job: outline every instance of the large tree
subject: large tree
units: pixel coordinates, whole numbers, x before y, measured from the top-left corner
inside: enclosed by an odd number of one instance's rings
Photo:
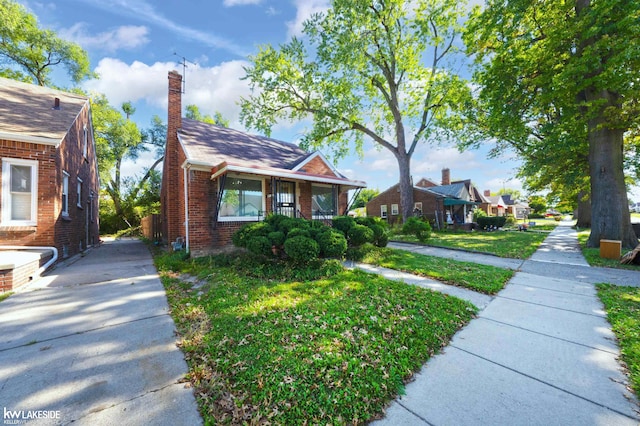
[[[245,69],[253,91],[251,96],[241,101],[241,118],[246,125],[268,134],[278,120],[302,121],[312,119],[312,127],[303,137],[302,146],[315,148],[328,147],[334,160],[354,149],[361,154],[365,137],[392,153],[398,162],[402,217],[409,218],[413,209],[410,163],[419,143],[446,137],[449,118],[468,93],[468,87],[453,71],[457,36],[460,29],[458,24],[464,11],[464,3],[442,0],[333,0],[328,12],[316,14],[304,24],[304,39],[295,38],[277,48],[265,45],[256,56],[250,57],[251,65]]]
[[[77,44],[59,38],[53,31],[39,28],[36,17],[27,11],[24,6],[10,0],[0,0],[0,75],[14,79],[25,81],[30,81],[41,86],[52,85],[49,76],[54,66],[62,66],[66,68],[72,80],[76,83],[91,75],[88,56],[86,52]]]
[[[199,121],[206,123],[228,128],[230,124],[228,119],[224,118],[224,116],[218,110],[214,113],[213,117],[208,114],[202,114],[198,106],[194,104],[190,104],[185,107],[186,112],[185,116],[187,118]]]
[[[598,247],[600,239],[620,239],[625,247],[633,247],[638,243],[630,223],[624,173],[624,133],[637,127],[640,62],[640,2],[624,0],[581,0],[548,2],[543,0],[489,0],[483,10],[478,9],[468,25],[466,40],[480,67],[475,76],[482,89],[480,96],[481,111],[476,118],[484,132],[516,148],[531,171],[540,170],[552,174],[546,178],[561,179],[563,191],[589,191],[591,208],[591,233],[588,243],[589,247]]]

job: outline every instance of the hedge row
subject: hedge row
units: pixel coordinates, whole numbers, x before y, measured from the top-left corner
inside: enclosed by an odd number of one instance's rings
[[[507,217],[503,216],[487,216],[483,217],[478,217],[476,218],[478,225],[481,229],[495,229],[503,227],[506,223]]]
[[[331,227],[321,222],[289,217],[281,215],[269,215],[263,222],[251,223],[244,226],[233,234],[232,239],[235,246],[245,248],[254,254],[269,257],[285,256],[297,263],[305,263],[319,257],[330,258],[342,258],[346,252],[348,247],[357,247],[367,243],[372,243],[380,247],[386,246],[388,241],[386,223],[378,218],[354,218],[346,216],[334,217]]]

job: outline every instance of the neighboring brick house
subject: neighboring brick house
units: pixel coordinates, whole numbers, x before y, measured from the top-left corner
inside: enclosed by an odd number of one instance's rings
[[[168,243],[181,242],[192,253],[205,253],[231,244],[231,235],[245,223],[263,220],[267,214],[274,212],[295,217],[324,220],[347,212],[347,190],[366,187],[366,183],[348,179],[342,175],[318,152],[309,153],[293,144],[188,119],[182,117],[181,94],[181,75],[174,71],[169,73],[169,92],[167,138],[161,190],[161,212],[164,241]]]
[[[471,212],[475,207],[487,202],[469,180],[450,182],[450,170],[446,168],[442,170],[442,184],[438,185],[432,181],[424,178],[413,186],[414,210],[414,215],[428,218],[438,229],[445,227],[448,223],[458,225],[472,222]],[[376,216],[385,219],[391,224],[400,223],[402,218],[401,213],[399,184],[396,184],[368,202],[366,206],[367,216]]]
[[[7,79],[0,77],[0,158],[2,172],[0,176],[1,195],[0,200],[0,293],[24,284],[56,261],[82,252],[99,241],[98,220],[98,199],[99,183],[89,99],[79,95]]]

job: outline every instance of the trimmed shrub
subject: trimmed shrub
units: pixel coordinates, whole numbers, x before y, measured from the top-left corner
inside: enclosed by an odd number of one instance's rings
[[[372,243],[374,240],[374,231],[371,229],[363,225],[354,224],[348,231],[347,236],[350,245],[356,247],[366,243]]]
[[[489,216],[485,217],[478,218],[477,223],[481,229],[500,228],[504,226],[507,218],[503,216]]]
[[[478,222],[479,218],[481,218],[488,217],[487,213],[483,210],[478,208],[474,210],[474,219],[472,219],[476,222]]]
[[[338,230],[342,232],[346,237],[349,231],[352,227],[356,225],[355,219],[351,217],[347,216],[339,216],[333,218],[332,223],[333,228]]]
[[[257,255],[268,256],[272,256],[272,249],[271,251],[272,244],[268,237],[262,236],[253,236],[247,240],[246,244],[246,248],[252,253]]]
[[[283,245],[285,240],[285,236],[283,232],[279,231],[273,231],[268,234],[268,237],[272,245],[279,247]]]
[[[347,249],[345,257],[350,260],[360,261],[366,256],[373,251],[377,250],[374,245],[370,244],[371,243],[366,243],[361,246],[357,247],[351,247]]]
[[[316,241],[318,242],[321,256],[326,257],[341,258],[347,250],[347,240],[341,232],[329,229],[317,235]]]
[[[255,223],[247,224],[235,232],[232,236],[232,241],[235,246],[240,247],[247,247],[248,240],[253,237],[260,236],[267,237],[269,233],[273,231],[269,224],[264,222],[257,222]]]
[[[388,236],[386,231],[384,227],[376,224],[374,224],[369,227],[373,232],[373,244],[378,247],[385,247],[388,243]]]
[[[416,217],[409,217],[403,225],[402,230],[403,234],[408,234],[415,235],[417,239],[421,242],[426,242],[429,238],[432,230],[429,223],[420,219]]]
[[[516,222],[515,216],[512,214],[508,214],[506,217],[506,219],[505,224],[511,226],[515,224]]]
[[[311,238],[299,235],[286,240],[284,244],[284,251],[292,260],[298,263],[307,263],[317,258],[320,252],[319,246],[317,242]]]
[[[302,229],[308,229],[310,226],[309,221],[301,218],[291,218],[287,217],[280,221],[277,230],[283,232],[287,237],[289,232],[293,229],[297,228]]]
[[[282,221],[290,219],[290,217],[280,214],[275,214],[271,213],[265,217],[264,222],[268,223],[275,231],[280,230],[280,225]]]
[[[308,230],[307,229],[299,228],[293,228],[287,233],[286,237],[287,239],[292,238],[298,236],[302,236],[310,238],[311,236]]]

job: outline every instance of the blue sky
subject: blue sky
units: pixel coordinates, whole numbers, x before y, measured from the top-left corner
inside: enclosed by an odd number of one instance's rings
[[[231,127],[246,130],[239,121],[238,99],[249,94],[247,82],[242,80],[247,56],[257,52],[258,45],[283,43],[301,32],[303,21],[313,13],[327,9],[329,0],[208,0],[186,1],[167,0],[159,2],[144,0],[62,0],[50,1],[20,0],[38,19],[41,26],[56,31],[61,37],[75,41],[89,53],[92,68],[100,75],[100,79],[84,82],[81,86],[90,91],[104,93],[114,107],[130,100],[138,110],[132,118],[143,128],[148,127],[154,113],[166,121],[167,89],[167,71],[175,69],[182,73],[182,58],[186,59],[186,91],[182,105],[197,104],[203,113],[221,112],[231,123]],[[412,163],[414,182],[423,177],[439,182],[442,168],[450,167],[452,179],[471,179],[478,188],[495,191],[503,187],[521,189],[521,182],[513,176],[518,163],[509,152],[499,159],[486,159],[486,149],[459,152],[455,147],[423,144],[417,148]],[[369,143],[362,160],[354,154],[338,162],[337,168],[349,177],[367,182],[369,187],[384,190],[398,181],[397,164],[390,151],[377,149]],[[298,142],[306,124],[282,123],[273,129],[272,137],[291,142]],[[126,172],[130,174],[139,172],[144,159],[136,164],[126,164]]]

